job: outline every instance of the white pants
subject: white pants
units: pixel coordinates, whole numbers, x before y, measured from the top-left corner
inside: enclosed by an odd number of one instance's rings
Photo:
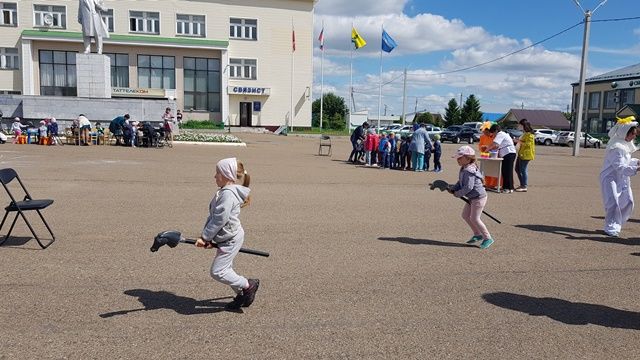
[[[244,231],[241,226],[237,235],[232,239],[224,243],[220,244],[216,251],[216,255],[213,261],[210,272],[211,277],[217,281],[228,285],[237,293],[248,287],[248,280],[244,277],[239,275],[232,269],[233,261],[243,244],[244,240]]]
[[[605,218],[604,231],[608,233],[620,233],[623,224],[629,219],[633,211],[634,205],[633,196],[628,177],[619,182],[609,179],[601,181],[602,191],[605,214]]]

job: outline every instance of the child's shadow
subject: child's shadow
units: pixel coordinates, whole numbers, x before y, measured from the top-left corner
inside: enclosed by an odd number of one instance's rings
[[[98,315],[102,318],[107,318],[119,315],[125,315],[132,312],[165,309],[172,310],[179,314],[184,315],[207,314],[225,311],[225,303],[215,301],[230,298],[226,297],[206,300],[196,300],[192,298],[176,295],[170,292],[164,291],[155,291],[144,289],[134,289],[124,291],[126,295],[137,297],[143,307],[129,310],[122,310],[100,314]]]
[[[415,245],[427,245],[449,247],[476,247],[476,246],[464,243],[458,243],[438,241],[434,240],[422,239],[418,239],[406,237],[380,237],[377,239],[388,241],[394,241],[406,244]]]

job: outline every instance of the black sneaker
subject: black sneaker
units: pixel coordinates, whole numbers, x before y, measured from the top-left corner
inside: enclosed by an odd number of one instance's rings
[[[249,279],[248,282],[249,282],[249,286],[247,289],[243,290],[244,300],[243,307],[249,307],[254,301],[256,292],[257,292],[260,283],[258,279]]]
[[[245,298],[243,294],[243,292],[237,294],[233,300],[229,303],[225,305],[225,309],[228,310],[236,311],[240,309],[243,304],[245,300]]]

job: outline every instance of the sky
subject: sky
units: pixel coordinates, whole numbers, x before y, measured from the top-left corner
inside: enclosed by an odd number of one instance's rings
[[[324,69],[324,93],[332,92],[349,100],[352,24],[367,42],[366,46],[353,52],[353,79],[355,111],[368,110],[371,117],[378,114],[378,85],[380,81],[380,55],[382,26],[398,45],[393,51],[382,55],[383,80],[381,108],[382,116],[386,105],[387,115],[402,115],[403,85],[403,70],[407,69],[407,100],[406,113],[425,110],[434,113],[443,113],[450,99],[464,100],[473,93],[479,100],[482,112],[505,113],[511,108],[540,109],[566,111],[571,102],[571,83],[579,82],[585,11],[595,9],[603,0],[578,0],[580,9],[574,0],[413,0],[319,0],[315,6],[314,27],[314,99],[321,95],[321,68]],[[608,0],[592,14],[586,77],[598,75],[627,66],[640,63],[640,0]],[[318,38],[324,23],[325,42],[324,63],[322,67]],[[527,47],[515,55],[464,71],[456,71],[496,59]],[[634,17],[639,19],[606,21]]]

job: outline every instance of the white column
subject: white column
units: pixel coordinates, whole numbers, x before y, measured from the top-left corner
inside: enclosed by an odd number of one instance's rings
[[[221,100],[221,119],[225,125],[230,125],[229,106],[229,95],[228,91],[229,75],[229,71],[228,67],[229,63],[229,56],[227,50],[221,50],[221,71],[222,69],[221,78],[222,83]]]
[[[24,38],[21,42],[21,54],[22,82],[22,95],[35,95],[35,82],[34,65],[32,55],[32,44],[31,40],[24,40]]]

